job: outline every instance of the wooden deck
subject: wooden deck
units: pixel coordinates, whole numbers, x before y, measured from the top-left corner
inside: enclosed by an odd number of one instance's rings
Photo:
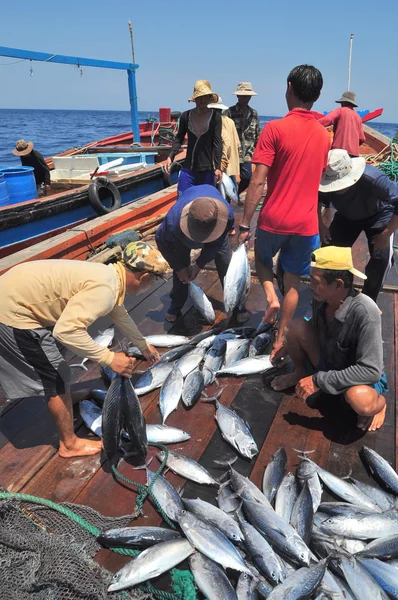
[[[320,402],[315,409],[291,396],[275,392],[269,386],[270,374],[246,378],[225,378],[220,381],[223,388],[221,403],[234,408],[249,424],[261,453],[252,462],[239,458],[234,467],[260,485],[264,468],[275,451],[282,445],[287,449],[290,470],[298,463],[295,448],[315,451],[311,457],[321,465],[339,475],[353,474],[360,479],[366,478],[357,453],[363,443],[374,449],[396,466],[396,361],[398,302],[394,293],[381,293],[379,302],[383,315],[383,331],[385,366],[390,388],[386,423],[379,432],[362,434],[334,402]],[[57,433],[42,399],[27,399],[9,405],[1,396],[2,413],[0,419],[0,485],[10,491],[26,493],[60,502],[74,502],[90,506],[107,516],[119,516],[132,513],[135,505],[135,493],[115,481],[109,471],[109,466],[102,456],[67,460],[57,457]],[[192,435],[188,442],[169,447],[200,461],[218,478],[226,468],[214,463],[214,459],[225,460],[235,457],[235,452],[221,438],[214,419],[214,408],[212,404],[199,403],[189,412],[181,406],[169,418],[166,424],[181,427]],[[128,309],[144,335],[168,331],[193,335],[204,328],[194,309],[187,304],[183,317],[173,327],[163,322],[172,282],[157,282],[146,295],[130,298]],[[226,318],[222,310],[222,293],[215,269],[211,266],[199,274],[197,282],[213,301],[218,324],[226,326]],[[184,497],[200,497],[214,502],[215,490],[192,484],[169,472],[166,478],[179,490],[184,489]],[[264,309],[264,294],[254,277],[247,306],[253,312],[249,324],[257,326]],[[89,362],[89,372],[73,369],[77,389],[103,387],[99,377],[99,367]],[[161,423],[157,391],[140,398],[147,423]],[[97,556],[98,561],[111,571],[117,570],[127,559],[103,549]],[[160,525],[161,518],[147,501],[142,516],[135,524]],[[303,283],[298,314],[309,313],[310,289]],[[127,477],[144,481],[144,471],[132,471],[131,466],[121,461],[118,470]],[[356,265],[360,265],[367,256],[361,239],[356,246]],[[76,410],[75,425],[79,436],[88,434]],[[94,334],[108,324],[107,318],[95,324]],[[66,356],[69,363],[76,362],[76,358],[68,351]],[[145,364],[137,362],[136,371],[145,369]],[[395,283],[397,278],[395,270],[389,281]],[[116,336],[115,348],[122,340]],[[152,447],[150,455],[157,454]]]

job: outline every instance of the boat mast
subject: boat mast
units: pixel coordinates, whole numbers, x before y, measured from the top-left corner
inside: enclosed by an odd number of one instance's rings
[[[347,91],[350,91],[351,81],[351,72],[352,54],[352,50],[354,34],[351,34],[350,37],[349,54],[348,73],[348,80]]]
[[[138,99],[135,75],[135,57],[134,44],[132,24],[129,20],[128,24],[130,35],[133,63],[133,68],[128,71],[128,81],[131,112],[132,123],[133,139],[133,144],[140,144],[140,131],[139,127],[138,106]]]

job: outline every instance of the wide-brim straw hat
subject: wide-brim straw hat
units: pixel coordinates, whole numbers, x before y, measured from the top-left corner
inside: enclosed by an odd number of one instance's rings
[[[255,96],[258,95],[253,89],[252,84],[249,82],[241,82],[239,83],[238,83],[236,91],[233,92],[234,95],[241,96],[247,95],[251,96]]]
[[[351,158],[346,150],[339,149],[329,150],[328,160],[328,164],[326,169],[322,176],[319,188],[319,192],[336,192],[350,187],[356,183],[363,175],[366,165],[366,160],[362,157]]]
[[[32,151],[34,146],[33,142],[28,142],[22,139],[22,140],[17,141],[16,146],[12,153],[17,156],[22,156],[30,154]]]
[[[185,206],[182,210],[180,221],[180,226],[183,233],[191,240],[198,243],[209,243],[218,239],[224,234],[228,221],[228,207],[226,203],[211,197],[204,196],[197,198]]]
[[[221,96],[218,97],[218,102],[207,104],[208,108],[213,109],[223,110],[227,110],[229,108],[224,104],[223,104]]]
[[[217,103],[219,100],[219,96],[212,91],[210,83],[206,80],[197,80],[194,86],[194,90],[192,95],[188,101],[190,102],[194,102],[196,98],[202,96],[211,95],[210,103]]]
[[[356,103],[356,94],[353,92],[348,91],[343,93],[340,99],[335,101],[337,103],[348,103],[352,105],[354,107],[359,107]]]

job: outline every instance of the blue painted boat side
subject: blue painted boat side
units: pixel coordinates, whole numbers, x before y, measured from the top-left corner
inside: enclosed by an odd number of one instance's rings
[[[4,248],[13,244],[30,240],[34,243],[34,237],[68,226],[72,227],[77,223],[85,220],[94,218],[98,216],[90,204],[85,205],[56,215],[50,216],[2,231],[0,237],[0,248]],[[142,183],[141,185],[122,192],[122,206],[130,203],[161,190],[164,188],[163,179],[159,177]]]

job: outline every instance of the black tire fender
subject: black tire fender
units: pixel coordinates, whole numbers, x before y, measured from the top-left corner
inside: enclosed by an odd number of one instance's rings
[[[98,177],[88,186],[88,197],[91,204],[97,214],[104,215],[114,211],[120,208],[122,204],[121,194],[115,184],[111,182],[105,177]],[[104,200],[110,198],[111,198],[111,202],[110,206],[105,205]]]

